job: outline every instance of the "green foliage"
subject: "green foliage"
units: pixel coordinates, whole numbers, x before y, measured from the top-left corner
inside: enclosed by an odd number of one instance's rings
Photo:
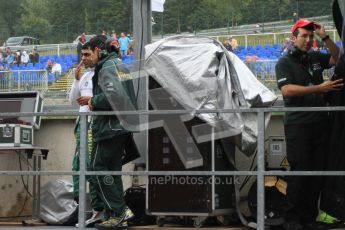
[[[70,42],[83,32],[87,34],[99,34],[103,29],[110,33],[113,29],[119,34],[122,30],[132,34],[133,17],[132,6],[134,0],[59,0],[55,1],[49,0],[0,0],[0,44],[10,36],[30,35],[40,38],[42,43],[53,43]],[[292,14],[298,10],[300,17],[308,17],[331,14],[331,1],[319,0],[187,0],[166,0],[164,13],[153,12],[153,16],[156,23],[153,27],[153,34],[166,33],[193,32],[201,30],[247,24],[292,19]]]

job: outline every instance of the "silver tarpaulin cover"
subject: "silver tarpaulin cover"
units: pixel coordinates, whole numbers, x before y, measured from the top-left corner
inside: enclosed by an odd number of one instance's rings
[[[235,55],[229,52],[217,41],[213,39],[205,37],[189,36],[174,36],[160,40],[145,47],[146,54],[145,59],[145,68],[148,74],[154,78],[174,99],[186,109],[190,110],[197,109],[231,109],[261,107],[268,107],[272,105],[277,98],[272,92],[259,82],[246,65]],[[225,113],[204,113],[195,115],[214,127],[216,131],[215,138],[222,138],[236,136],[240,136],[242,141],[237,145],[245,154],[250,155],[255,151],[256,145],[257,127],[255,114]],[[193,136],[199,141],[205,141],[201,134],[196,131]]]
[[[78,206],[77,202],[73,198],[73,186],[70,182],[62,180],[57,180],[55,181],[51,181],[45,184],[41,189],[40,215],[40,218],[45,222],[49,224],[54,224],[61,225],[66,224],[77,210],[78,210]]]

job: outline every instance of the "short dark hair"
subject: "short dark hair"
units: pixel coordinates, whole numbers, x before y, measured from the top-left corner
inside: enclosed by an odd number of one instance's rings
[[[315,24],[308,24],[308,25],[304,27],[300,27],[296,29],[293,33],[294,36],[297,37],[299,33],[299,28],[303,28],[309,31],[313,31],[312,32],[315,30],[314,25]]]
[[[87,42],[82,45],[82,49],[87,49],[91,48],[90,42]]]
[[[94,37],[89,41],[91,50],[94,51],[96,47],[102,50],[105,50],[105,45],[107,38],[105,35],[98,35]]]

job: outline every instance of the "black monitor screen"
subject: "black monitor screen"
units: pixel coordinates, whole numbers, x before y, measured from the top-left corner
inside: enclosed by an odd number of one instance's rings
[[[0,100],[0,113],[20,113],[21,111],[22,100]],[[5,117],[0,117],[0,119],[3,118]]]

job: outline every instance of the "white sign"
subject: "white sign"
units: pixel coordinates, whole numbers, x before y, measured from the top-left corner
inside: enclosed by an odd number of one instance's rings
[[[164,10],[164,6],[165,0],[151,0],[151,10],[154,11],[159,12],[163,12]]]
[[[273,143],[275,144],[270,144],[270,153],[273,155],[281,155],[282,153],[282,143]]]

